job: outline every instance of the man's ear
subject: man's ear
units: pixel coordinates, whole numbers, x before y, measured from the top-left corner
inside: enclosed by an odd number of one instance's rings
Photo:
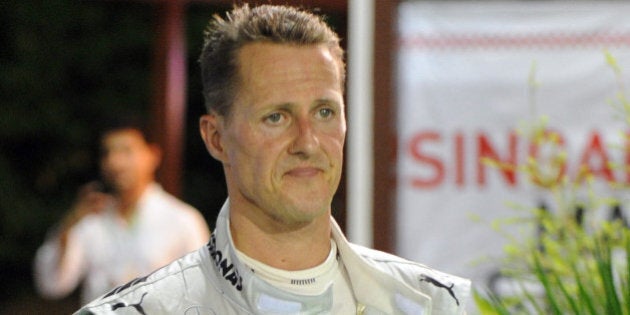
[[[151,151],[154,167],[156,169],[158,168],[161,163],[162,159],[162,151],[161,147],[157,144],[156,143],[152,143],[150,144],[149,145],[149,150]]]
[[[199,124],[201,136],[209,153],[217,160],[224,163],[227,161],[225,152],[223,146],[222,134],[224,125],[224,121],[223,117],[215,113],[212,113],[201,116]]]

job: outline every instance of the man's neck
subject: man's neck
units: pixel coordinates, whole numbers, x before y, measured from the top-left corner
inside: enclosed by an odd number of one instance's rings
[[[230,229],[235,246],[242,252],[254,259],[275,268],[292,271],[305,269],[314,267],[324,262],[330,252],[330,238],[331,232],[330,217],[325,215],[316,218],[312,221],[297,228],[291,229],[283,229],[280,223],[275,222],[260,212],[254,216],[247,216],[232,208],[230,212]],[[275,224],[279,228],[273,228]]]
[[[148,188],[149,184],[147,184],[140,186],[127,190],[119,192],[117,196],[118,203],[117,210],[120,216],[124,219],[129,222],[133,217],[138,202],[145,190]]]

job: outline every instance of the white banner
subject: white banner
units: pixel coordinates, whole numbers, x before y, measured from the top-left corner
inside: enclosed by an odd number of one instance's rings
[[[525,165],[531,143],[518,130],[524,123],[537,121],[542,114],[548,116],[548,126],[559,134],[568,153],[566,174],[574,179],[580,165],[586,164],[597,180],[630,184],[630,175],[609,165],[614,162],[623,164],[630,160],[628,153],[618,148],[628,146],[622,135],[629,127],[608,102],[617,94],[619,83],[611,66],[606,63],[605,49],[616,58],[624,78],[621,83],[630,88],[630,4],[622,2],[585,1],[559,2],[554,1],[486,2],[423,1],[401,3],[398,12],[398,65],[397,69],[398,125],[397,253],[441,270],[471,278],[477,286],[489,284],[498,271],[497,258],[503,256],[504,237],[492,229],[489,223],[501,218],[522,217],[524,213],[509,204],[531,209],[544,201],[549,208],[555,207],[545,192],[536,188],[522,172],[489,166],[482,161],[488,157],[508,165]],[[535,230],[525,230],[523,237],[534,237]]]

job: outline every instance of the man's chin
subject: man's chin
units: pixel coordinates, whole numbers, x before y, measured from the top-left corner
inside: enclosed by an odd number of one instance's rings
[[[132,190],[132,189],[131,185],[127,185],[123,183],[112,183],[110,189],[111,189],[111,193],[115,195],[124,195],[126,191],[127,192]]]
[[[318,218],[322,216],[328,216],[330,208],[330,204],[322,203],[321,200],[312,201],[307,199],[300,200],[295,200],[292,202],[293,206],[285,207],[284,215],[288,220],[298,224],[307,224]]]

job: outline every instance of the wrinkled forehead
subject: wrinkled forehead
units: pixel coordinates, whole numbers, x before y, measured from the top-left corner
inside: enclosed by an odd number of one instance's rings
[[[281,44],[264,42],[247,44],[241,48],[238,54],[239,74],[239,80],[241,84],[249,84],[257,86],[264,86],[274,79],[301,79],[305,76],[315,76],[320,80],[335,80],[341,88],[341,74],[342,68],[341,61],[336,58],[328,47],[323,44],[309,45]]]

